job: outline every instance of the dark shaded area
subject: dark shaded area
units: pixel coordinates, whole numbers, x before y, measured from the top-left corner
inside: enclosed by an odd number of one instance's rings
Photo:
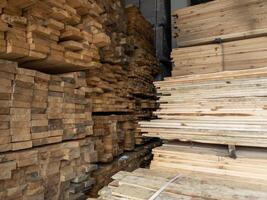
[[[208,2],[213,1],[211,0],[191,0],[191,5],[195,5]]]

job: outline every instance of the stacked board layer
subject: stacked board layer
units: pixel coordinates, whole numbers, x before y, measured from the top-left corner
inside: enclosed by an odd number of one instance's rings
[[[175,139],[183,141],[192,141],[206,143],[247,146],[267,147],[266,128],[266,88],[267,80],[266,76],[267,68],[261,68],[259,69],[244,70],[229,72],[223,72],[170,78],[164,81],[155,83],[161,96],[159,100],[160,104],[160,108],[154,113],[161,119],[152,120],[148,122],[140,122],[142,131],[148,133],[144,135],[158,137],[165,139]]]
[[[166,144],[153,150],[154,159],[153,160],[150,167],[152,169],[162,168],[166,167],[173,171],[182,172],[208,173],[216,175],[224,175],[231,176],[236,178],[245,180],[256,183],[257,181],[260,186],[262,182],[266,184],[267,174],[266,149],[262,149],[243,147],[237,147],[236,152],[236,159],[231,158],[228,150],[226,146],[210,145],[190,144],[184,143],[180,144],[174,143],[169,143],[171,144]]]
[[[49,75],[32,70],[18,68],[16,63],[8,61],[0,60],[1,88],[1,105],[0,114],[1,118],[0,152],[13,151],[54,143],[58,143],[67,140],[79,139],[84,138],[93,134],[92,130],[91,101],[86,96],[87,87],[84,72],[74,72],[69,74],[55,75]]]
[[[207,200],[212,199],[216,200],[227,199],[232,200],[236,199],[249,200],[253,199],[258,200],[262,200],[267,198],[266,187],[266,180],[256,180],[261,182],[260,183],[246,179],[235,179],[231,176],[225,175],[216,175],[208,173],[196,173],[192,172],[186,173],[182,172],[178,173],[174,170],[173,172],[168,166],[156,169],[138,169],[131,173],[122,171],[112,177],[115,180],[99,192],[100,195],[99,200],[117,199],[140,200],[145,200],[149,199],[159,190],[175,177],[178,178],[168,185],[155,199],[167,199],[171,200],[190,199],[196,199]]]
[[[51,1],[50,0],[40,1],[36,0],[10,1],[3,0],[1,4],[0,20],[1,28],[0,36],[1,46],[0,50],[1,52],[0,58],[17,61],[23,66],[49,72],[62,72],[82,70],[97,66],[97,62],[100,60],[99,49],[109,44],[111,40],[106,34],[101,24],[101,15],[104,11],[100,4],[95,1],[75,1],[71,0]]]
[[[132,171],[140,167],[148,167],[151,161],[153,156],[152,157],[151,150],[154,148],[160,145],[161,145],[161,141],[156,139],[154,139],[147,143],[136,147],[133,151],[127,152],[126,152],[115,159],[111,162],[107,163],[102,163],[98,165],[98,170],[94,171],[92,175],[96,182],[93,187],[89,190],[90,197],[97,197],[98,195],[98,191],[105,186],[107,186],[111,181],[112,183],[112,176],[120,171]]]
[[[85,198],[84,192],[90,188],[95,182],[94,178],[92,178],[91,173],[98,167],[94,164],[97,154],[94,150],[94,144],[90,138],[66,142],[32,149],[9,153],[2,153],[0,156],[0,183],[1,187],[0,192],[0,200],[27,199],[27,200],[60,199],[68,199],[73,200]]]
[[[216,0],[211,2],[178,10],[173,12],[175,27],[174,33],[176,37],[177,43],[180,46],[187,46],[196,45],[214,42],[216,40],[234,40],[248,38],[258,36],[267,35],[267,24],[265,19],[267,14],[266,13],[267,2],[263,0]]]
[[[256,38],[242,40],[222,43],[220,44],[214,44],[204,45],[189,47],[179,48],[173,49],[172,54],[172,58],[174,63],[174,67],[172,73],[173,76],[180,76],[194,74],[201,74],[218,72],[223,71],[231,71],[243,69],[250,69],[255,68],[266,67],[267,57],[267,49],[266,47],[267,37],[260,37]]]

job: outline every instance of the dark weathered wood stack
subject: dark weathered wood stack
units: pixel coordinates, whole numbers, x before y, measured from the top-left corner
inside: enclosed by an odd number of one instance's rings
[[[0,199],[41,199],[80,199],[80,197],[84,196],[84,190],[88,189],[95,182],[90,173],[96,169],[96,165],[90,163],[95,162],[96,154],[93,142],[89,138],[85,139],[56,144],[33,149],[10,153],[0,154],[0,167],[1,171],[0,175],[1,193]]]
[[[101,4],[105,11],[105,13],[101,16],[103,21],[103,25],[105,32],[110,38],[110,44],[102,48],[101,49],[100,53],[101,57],[101,62],[105,63],[125,65],[127,64],[128,55],[127,57],[127,51],[129,48],[129,46],[127,42],[127,20],[124,7],[124,1],[122,0],[112,0],[108,1],[104,0],[99,0],[100,5]]]
[[[1,58],[18,61],[21,65],[39,70],[53,72],[58,72],[75,71],[83,69],[87,69],[95,66],[100,59],[98,49],[109,44],[110,40],[100,23],[100,15],[105,11],[94,1],[85,1],[61,0],[53,1],[49,0],[41,1],[34,1],[28,0],[18,1],[12,0],[10,1],[4,1],[1,11],[1,31],[2,33]]]
[[[136,120],[130,115],[112,115],[108,116],[93,116],[94,124],[94,129],[93,131],[97,141],[96,142],[100,145],[97,145],[97,149],[99,162],[110,162],[116,157],[120,155],[125,151],[130,151],[134,150],[135,146],[135,140],[134,135]]]
[[[105,186],[112,182],[112,176],[120,171],[132,171],[140,167],[148,167],[152,159],[152,157],[151,150],[156,147],[160,145],[161,145],[161,141],[156,139],[137,147],[132,151],[131,152],[127,152],[118,157],[112,161],[113,162],[107,163],[99,164],[98,170],[94,171],[92,175],[97,183],[90,189],[89,193],[91,197],[97,197],[98,195],[98,191]]]
[[[84,72],[77,72],[59,75],[48,75],[37,71],[19,68],[15,62],[0,60],[1,87],[0,132],[0,167],[1,171],[0,176],[0,199],[79,199],[80,196],[84,196],[84,190],[87,189],[95,182],[90,173],[97,168],[92,163],[97,162],[97,153],[94,149],[94,143],[92,138],[90,137],[93,133],[91,111],[91,104],[90,100],[86,98],[85,93],[87,89],[86,81]]]
[[[153,84],[154,78],[159,71],[159,64],[157,60],[155,55],[154,42],[154,34],[152,25],[144,18],[136,6],[129,6],[126,8],[128,19],[128,24],[127,28],[129,40],[133,40],[134,49],[132,52],[131,57],[129,61],[129,83],[128,85],[130,94],[133,95],[137,105],[136,112],[139,118],[151,118],[151,113],[156,107],[155,98],[156,100],[156,93],[155,88]]]
[[[154,42],[154,34],[152,25],[144,18],[138,8],[134,6],[130,5],[126,9],[128,19],[127,30],[128,37],[128,41],[131,47],[129,53],[128,82],[127,84],[129,93],[135,103],[135,108],[134,113],[137,119],[142,120],[149,119],[153,116],[152,112],[157,108],[156,99],[156,91],[153,82],[155,77],[159,71],[159,64],[157,60],[155,55]],[[142,137],[142,133],[137,125],[135,133],[136,143],[140,144],[144,142],[144,138]]]
[[[135,108],[134,101],[130,99],[130,96],[127,89],[128,80],[127,76],[129,72],[120,65],[102,64],[99,68],[90,70],[87,71],[87,81],[88,85],[92,90],[88,93],[88,97],[92,98],[93,108],[93,112],[97,112],[108,113],[106,112],[115,113],[128,113],[133,112],[134,108]]]

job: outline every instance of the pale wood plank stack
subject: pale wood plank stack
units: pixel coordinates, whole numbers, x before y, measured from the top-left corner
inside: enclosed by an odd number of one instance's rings
[[[267,170],[266,149],[247,148],[241,147],[237,147],[236,152],[237,160],[230,157],[227,147],[223,146],[213,145],[201,145],[195,144],[193,145],[189,144],[169,143],[171,144],[166,144],[153,150],[154,158],[152,162],[150,167],[151,169],[164,168],[164,167],[168,168],[172,171],[183,172],[208,173],[216,175],[225,175],[234,177],[240,179],[246,180],[252,182],[259,182],[259,185],[263,183],[267,184]]]
[[[236,199],[249,200],[253,199],[258,200],[262,200],[267,198],[266,187],[266,180],[258,182],[245,179],[241,179],[223,174],[224,175],[212,175],[209,173],[180,172],[180,173],[167,167],[154,169],[138,169],[131,173],[122,171],[113,176],[114,181],[100,191],[101,196],[97,199],[102,200],[116,199],[139,200],[146,200],[148,199],[166,184],[175,176],[180,175],[177,180],[169,184],[167,188],[161,193],[160,193],[156,199],[167,199],[171,200],[190,199],[198,199],[205,200],[212,199],[219,200],[223,199],[236,200]]]
[[[267,57],[267,49],[266,47],[267,37],[259,37],[243,40],[235,41],[218,44],[213,44],[197,46],[180,48],[173,49],[172,53],[172,57],[174,64],[174,68],[172,72],[172,76],[178,76],[194,74],[201,74],[217,72],[228,70],[250,69],[255,68],[266,67]]]
[[[266,71],[267,72],[266,68],[215,73],[211,74],[195,75],[180,77],[174,77],[162,82],[157,82],[158,92],[163,95],[160,98],[160,109],[154,113],[160,118],[149,122],[140,122],[142,131],[147,132],[147,136],[157,136],[163,139],[178,139],[184,141],[192,141],[204,143],[263,147],[267,147],[266,132],[265,128],[266,124],[265,118],[266,112],[266,102],[265,86],[267,82]]]
[[[265,19],[267,14],[266,13],[267,2],[263,0],[216,0],[208,3],[177,10],[173,12],[175,27],[174,35],[176,36],[177,44],[180,46],[187,46],[203,44],[214,42],[214,40],[219,38],[224,41],[241,39],[254,37],[258,36],[267,35],[267,24]]]

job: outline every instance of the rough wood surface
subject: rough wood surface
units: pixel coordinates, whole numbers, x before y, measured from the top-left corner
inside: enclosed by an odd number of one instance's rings
[[[169,78],[168,80],[160,82],[156,82],[160,96],[160,108],[155,113],[160,119],[152,120],[148,122],[140,122],[142,131],[147,133],[146,136],[155,136],[164,139],[176,139],[184,141],[192,141],[204,143],[263,147],[267,147],[266,132],[266,122],[265,118],[266,112],[266,86],[267,82],[266,75],[266,67],[260,69],[242,70],[230,72],[223,72],[208,74]]]
[[[138,169],[133,172],[124,172],[122,171],[112,177],[115,180],[99,192],[100,195],[99,200],[117,199],[142,200],[147,200],[164,185],[175,176],[180,175],[180,177],[169,185],[156,199],[166,199],[171,200],[186,199],[199,199],[203,200],[214,199],[218,200],[222,199],[237,200],[254,199],[261,200],[266,199],[267,195],[266,190],[266,181],[250,182],[240,179],[233,179],[233,177],[226,175],[216,175],[208,173],[180,172],[173,170],[171,170],[167,167],[163,167],[155,169]]]
[[[49,75],[32,70],[18,68],[16,63],[2,60],[0,61],[1,87],[1,105],[0,120],[1,124],[0,149],[1,152],[12,151],[29,148],[36,146],[62,142],[64,140],[71,140],[84,138],[93,134],[92,129],[92,119],[91,115],[92,111],[90,99],[86,99],[87,86],[84,72],[80,72],[58,75]]]
[[[120,171],[132,171],[140,167],[146,167],[149,165],[152,158],[151,150],[156,147],[160,145],[162,143],[158,140],[153,140],[143,145],[136,147],[133,151],[129,152],[126,152],[115,159],[112,162],[98,165],[99,167],[92,175],[94,179],[95,177],[96,183],[89,192],[91,198],[92,197],[97,197],[98,191],[105,186],[107,186],[111,181],[112,183],[112,176],[114,175]]]
[[[231,42],[227,42],[219,44],[214,44],[204,45],[189,47],[179,48],[173,49],[172,54],[172,58],[174,63],[174,67],[172,72],[172,76],[180,76],[194,74],[202,74],[218,72],[223,71],[232,71],[236,70],[258,68],[262,67],[266,67],[267,55],[267,50],[265,44],[267,41],[267,37],[258,37],[260,38],[255,38]]]
[[[184,8],[173,12],[175,27],[175,33],[174,31],[178,46],[188,46],[211,43],[218,39],[225,41],[242,39],[247,38],[252,38],[258,36],[265,36],[267,35],[266,10],[267,2],[263,0],[216,0],[208,3],[195,6]]]
[[[83,70],[91,68],[96,66],[100,59],[99,49],[110,44],[110,39],[102,25],[103,24],[101,15],[106,12],[103,7],[103,3],[95,1],[79,1],[75,2],[71,0],[60,0],[54,1],[46,0],[44,1],[20,1],[20,3],[13,1],[9,1],[2,6],[0,20],[1,34],[4,34],[0,41],[0,58],[16,61],[22,66],[51,73],[62,73],[72,71]]]

